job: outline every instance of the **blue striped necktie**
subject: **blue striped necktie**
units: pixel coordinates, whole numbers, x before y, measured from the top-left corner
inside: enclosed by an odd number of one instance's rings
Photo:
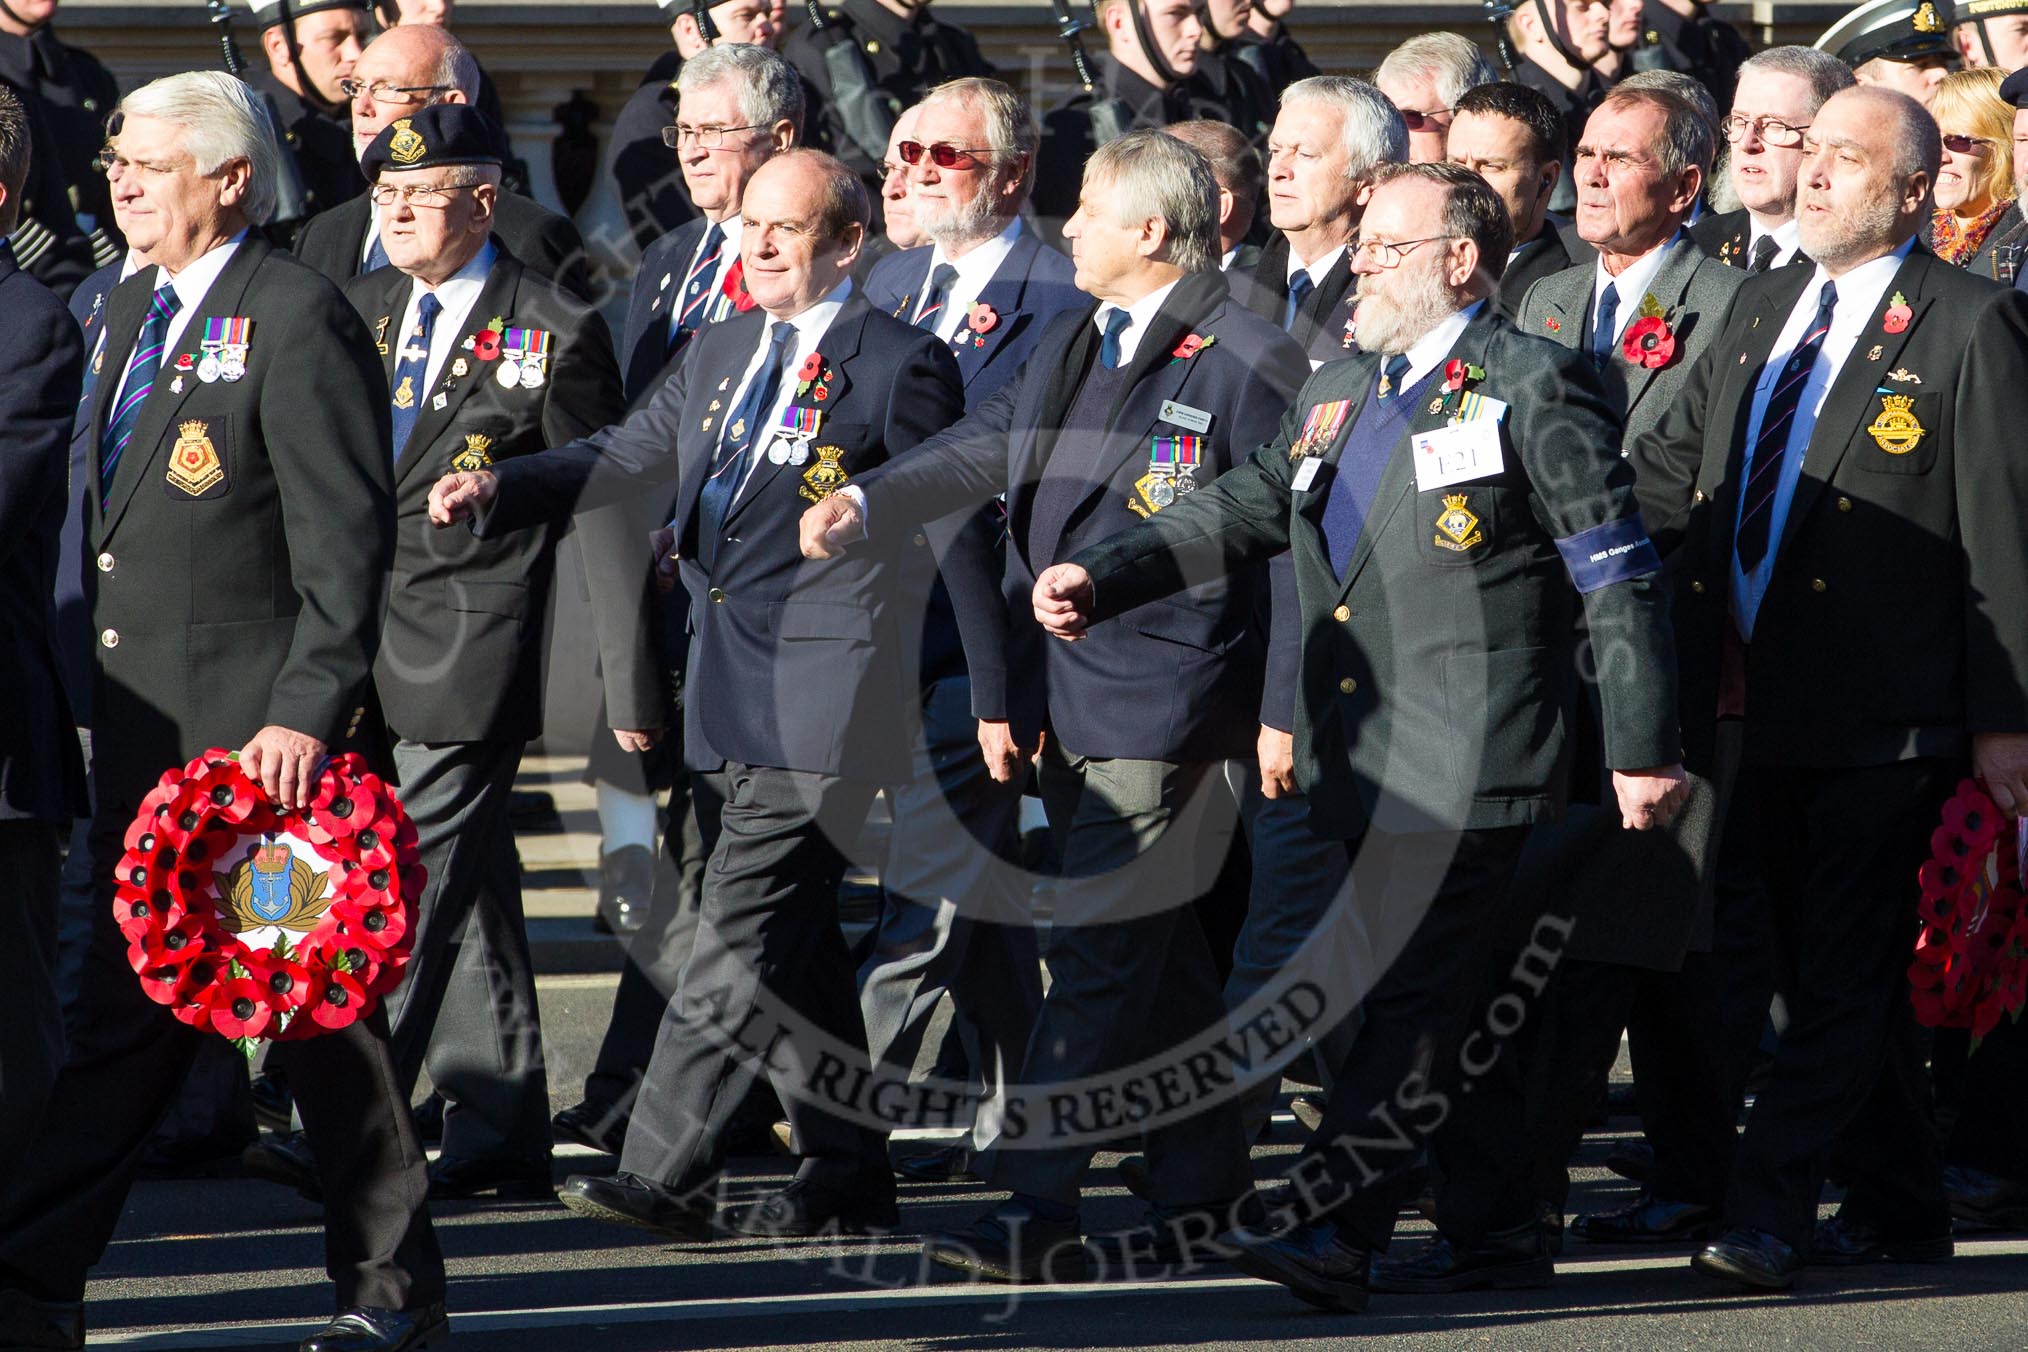
[[[716,275],[717,265],[724,249],[724,234],[720,225],[714,222],[709,227],[700,247],[699,255],[686,278],[679,305],[673,316],[668,348],[671,355],[696,333],[702,322],[711,279]]]
[[[1751,573],[1765,557],[1770,545],[1774,500],[1782,480],[1790,442],[1804,390],[1822,352],[1824,341],[1833,321],[1837,299],[1835,283],[1827,280],[1821,288],[1818,310],[1781,372],[1765,407],[1745,485],[1741,515],[1735,540],[1737,555],[1743,571]]]
[[[119,401],[107,423],[100,449],[101,506],[109,499],[114,472],[133,435],[143,405],[153,387],[161,365],[171,319],[180,307],[180,299],[170,283],[155,291],[148,314],[144,320],[119,393]]]

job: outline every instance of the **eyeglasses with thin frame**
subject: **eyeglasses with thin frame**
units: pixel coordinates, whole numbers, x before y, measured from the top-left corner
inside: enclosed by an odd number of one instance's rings
[[[399,185],[376,183],[368,189],[369,198],[375,206],[385,207],[399,199],[416,209],[442,209],[448,206],[452,193],[476,186],[471,184],[439,185],[406,184]]]
[[[1810,124],[1794,124],[1779,118],[1764,116],[1750,118],[1736,112],[1727,116],[1720,124],[1721,130],[1727,141],[1735,144],[1745,139],[1750,130],[1768,146],[1779,148],[1791,148],[1801,145]]]
[[[339,81],[339,88],[349,100],[355,101],[369,94],[376,103],[384,103],[393,106],[412,106],[427,103],[429,94],[451,91],[456,86],[439,84],[419,86],[395,86],[383,81],[370,83],[349,77]]]
[[[696,127],[681,123],[663,127],[661,135],[664,145],[672,149],[680,149],[685,143],[693,142],[700,148],[707,151],[720,148],[724,136],[729,133],[761,129],[761,124],[751,124],[740,126],[728,126],[708,125]]]
[[[164,175],[177,172],[186,166],[186,162],[158,163],[128,159],[119,155],[114,146],[106,145],[94,158],[91,164],[101,173],[111,178],[132,170],[141,170],[151,174]]]
[[[926,146],[916,141],[902,141],[897,148],[905,165],[914,166],[920,163],[926,151],[932,163],[938,168],[946,170],[960,168],[968,160],[977,161],[992,154],[991,148],[966,148],[938,142]]]
[[[1434,236],[1406,241],[1354,240],[1350,246],[1350,253],[1355,260],[1363,257],[1379,268],[1390,269],[1398,267],[1405,256],[1423,244],[1456,238],[1452,236]]]
[[[1993,143],[1991,139],[1952,133],[1944,133],[1941,137],[1941,142],[1944,149],[1955,154],[1972,154],[1975,147],[1990,147]]]

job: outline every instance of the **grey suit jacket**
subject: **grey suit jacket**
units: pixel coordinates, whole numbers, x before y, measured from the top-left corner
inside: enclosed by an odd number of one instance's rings
[[[1624,413],[1626,442],[1652,428],[1683,386],[1698,355],[1717,332],[1745,274],[1706,254],[1687,233],[1679,233],[1647,291],[1659,305],[1675,346],[1671,359],[1655,369],[1634,363],[1617,347],[1601,372],[1608,394]],[[1519,328],[1574,349],[1581,345],[1593,292],[1596,265],[1589,257],[1582,263],[1537,281],[1523,298]]]

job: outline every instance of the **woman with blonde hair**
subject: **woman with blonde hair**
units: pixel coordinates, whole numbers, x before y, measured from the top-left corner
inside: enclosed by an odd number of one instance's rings
[[[1953,72],[1939,83],[1929,108],[1941,131],[1942,157],[1934,192],[1935,206],[1929,238],[1932,249],[1943,260],[1993,277],[1993,244],[2015,234],[2024,222],[2014,193],[2012,132],[2014,109],[1998,95],[2006,73],[1984,67]]]

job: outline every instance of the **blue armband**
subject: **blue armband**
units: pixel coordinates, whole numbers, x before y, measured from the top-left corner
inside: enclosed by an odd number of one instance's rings
[[[1660,558],[1638,514],[1591,528],[1555,541],[1575,588],[1581,593],[1589,593],[1660,569]]]

